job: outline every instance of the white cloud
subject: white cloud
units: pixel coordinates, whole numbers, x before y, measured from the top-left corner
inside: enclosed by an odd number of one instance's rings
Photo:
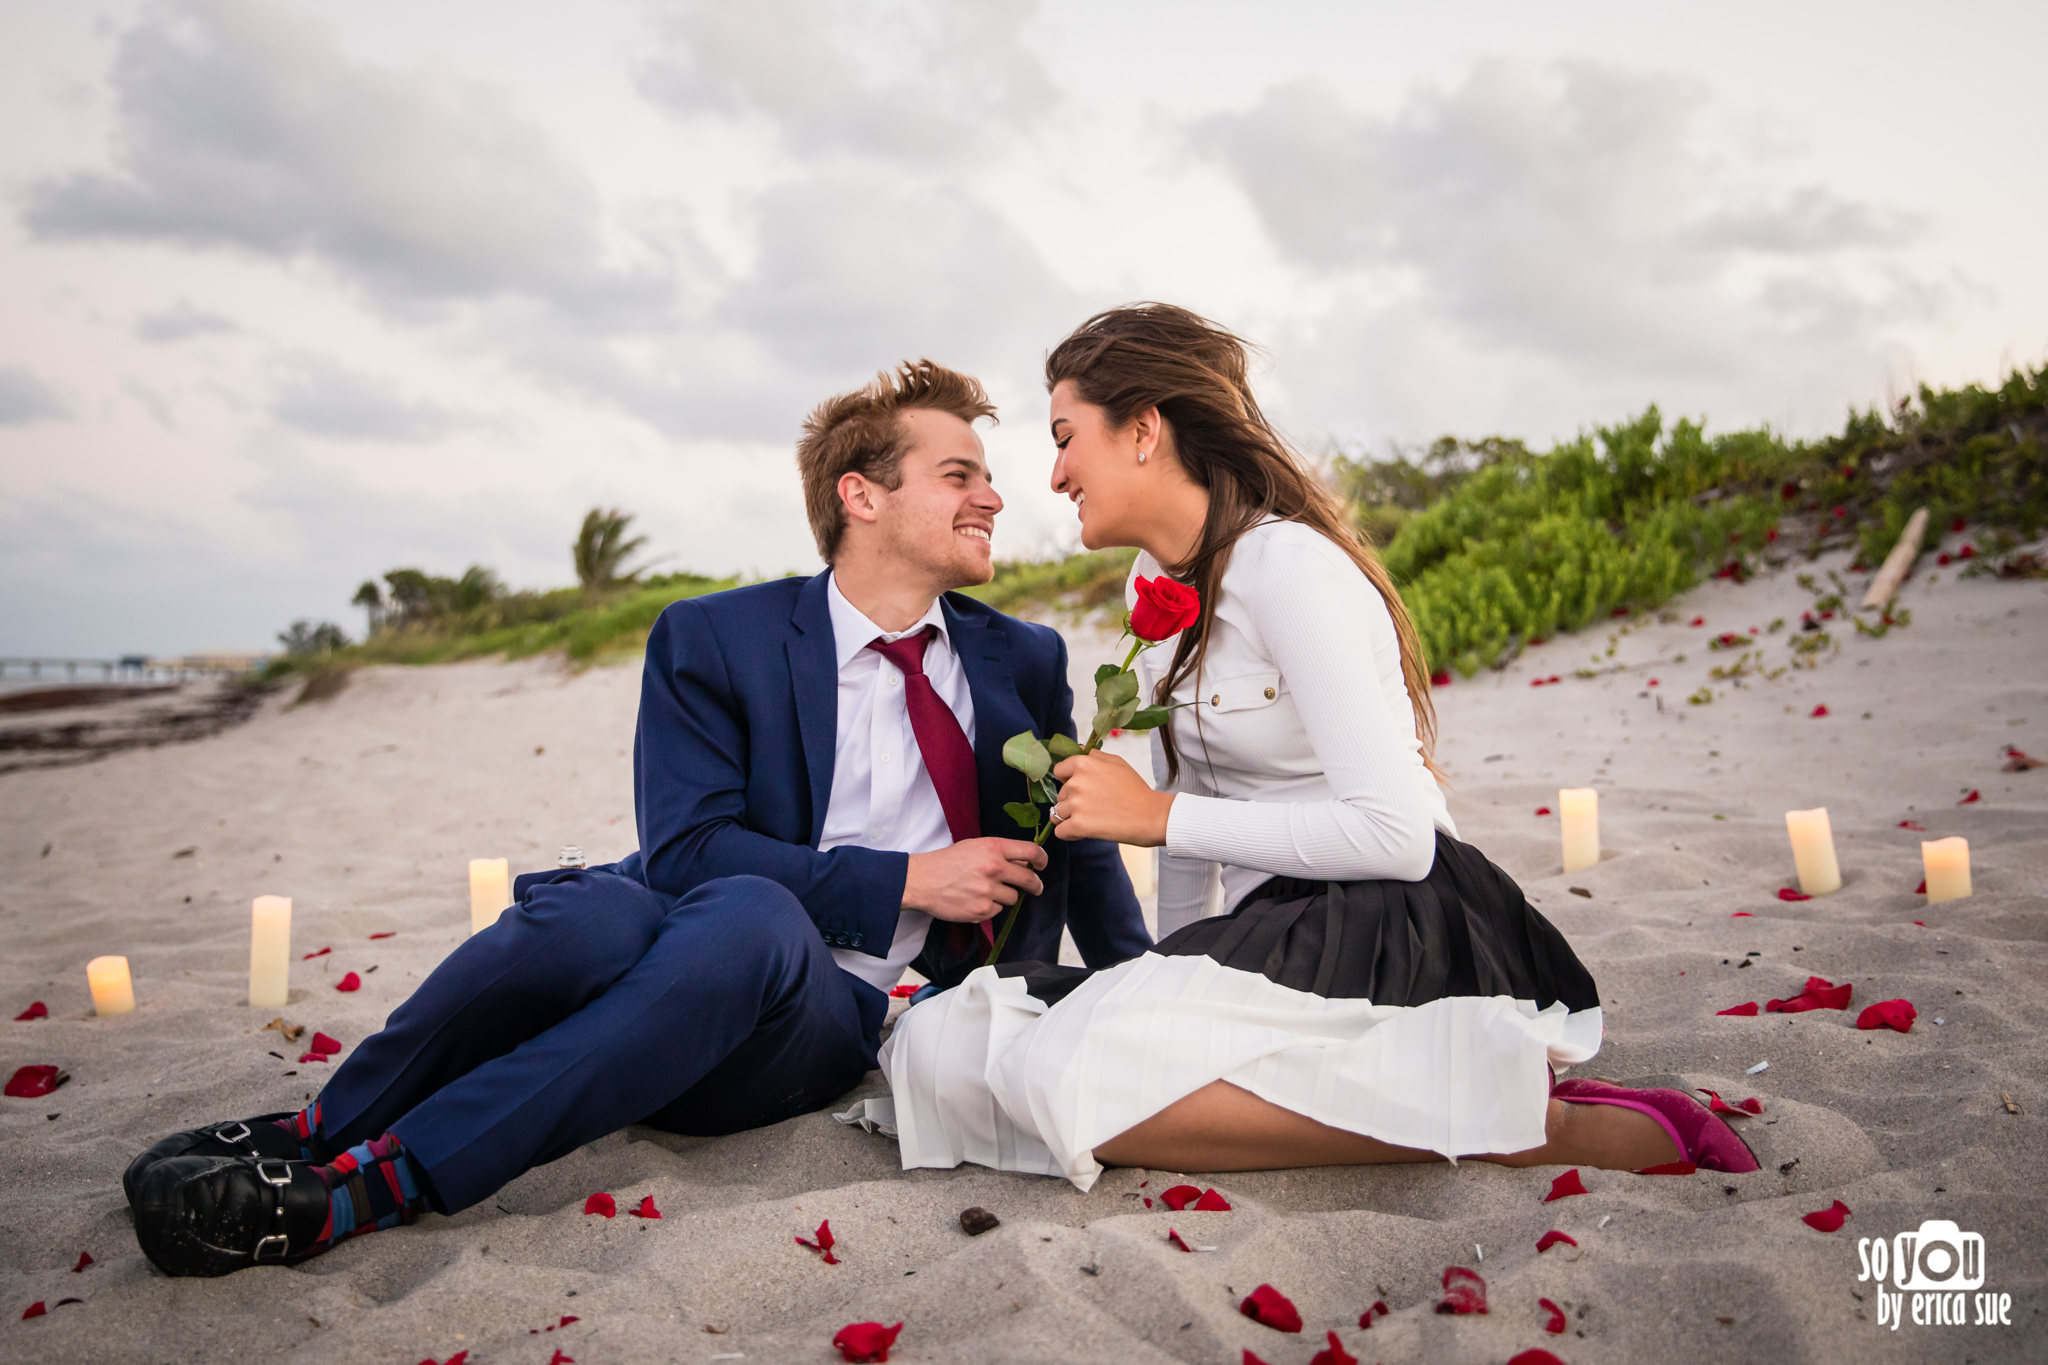
[[[149,9],[117,44],[111,76],[119,119],[112,170],[82,170],[43,180],[27,194],[23,222],[44,240],[131,240],[240,251],[280,260],[317,260],[386,309],[413,314],[455,301],[523,295],[591,320],[645,322],[660,314],[661,275],[613,265],[600,239],[596,193],[572,158],[496,91],[442,73],[396,71],[353,59],[326,27],[287,8],[250,0],[185,0]]]
[[[35,374],[21,367],[0,366],[0,426],[22,426],[69,415],[67,407],[52,388]]]
[[[181,298],[167,308],[139,317],[135,329],[137,337],[146,342],[161,344],[178,342],[197,336],[213,334],[230,334],[241,330],[233,320],[221,314],[198,308],[187,299]]]
[[[306,434],[341,440],[409,443],[433,440],[466,420],[431,402],[406,396],[392,381],[350,367],[328,356],[303,353],[280,358],[274,365],[276,388],[270,406],[270,415],[283,424]]]
[[[1924,312],[1928,292],[1902,279],[1883,253],[1912,233],[1908,220],[1811,185],[1785,190],[1748,171],[1711,136],[1708,92],[1698,80],[1577,63],[1540,67],[1495,61],[1450,90],[1417,92],[1388,117],[1356,111],[1325,85],[1306,81],[1272,91],[1247,112],[1203,119],[1190,133],[1245,189],[1282,254],[1328,290],[1324,316],[1297,324],[1315,376],[1296,385],[1300,405],[1382,430],[1434,420],[1463,427],[1486,410],[1570,425],[1619,415],[1612,403],[1747,398],[1715,407],[1723,419],[1753,418],[1756,397],[1816,385],[1831,394],[1877,367],[1887,325]],[[1546,387],[1563,403],[1527,402]]]

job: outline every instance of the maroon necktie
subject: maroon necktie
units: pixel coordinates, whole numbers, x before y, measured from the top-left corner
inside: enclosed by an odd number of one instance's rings
[[[938,627],[928,625],[924,630],[889,643],[877,639],[866,646],[881,654],[903,672],[907,709],[913,733],[946,818],[954,842],[980,837],[976,757],[956,716],[938,694],[923,669],[924,654]]]

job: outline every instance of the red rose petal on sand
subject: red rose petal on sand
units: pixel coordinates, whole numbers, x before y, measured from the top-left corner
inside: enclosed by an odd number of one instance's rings
[[[35,1001],[25,1010],[14,1018],[18,1022],[23,1022],[46,1018],[49,1012],[44,1002]]]
[[[1869,1005],[1859,1015],[1855,1025],[1861,1030],[1873,1030],[1889,1028],[1901,1033],[1910,1033],[1918,1012],[1909,1000],[1896,999]]]
[[[1717,1092],[1707,1088],[1699,1088],[1699,1092],[1707,1096],[1709,1100],[1708,1107],[1713,1114],[1742,1115],[1759,1115],[1764,1111],[1761,1101],[1754,1097],[1743,1100],[1732,1106],[1725,1102]]]
[[[645,1219],[660,1219],[664,1216],[655,1206],[652,1196],[648,1195],[644,1197],[640,1204],[630,1212],[633,1216]]]
[[[1690,626],[1695,628],[1704,626],[1705,622],[1703,617],[1695,617],[1689,623]]]
[[[1311,1357],[1309,1365],[1359,1365],[1358,1358],[1346,1352],[1336,1331],[1327,1331],[1328,1346]]]
[[[1539,1307],[1548,1311],[1549,1315],[1544,1328],[1548,1334],[1561,1334],[1567,1329],[1567,1318],[1561,1308],[1548,1297],[1539,1299]]]
[[[1149,1210],[1154,1206],[1154,1200],[1146,1195],[1143,1199],[1144,1207]]]
[[[1436,1313],[1459,1315],[1488,1313],[1485,1281],[1475,1272],[1465,1267],[1451,1266],[1444,1271],[1442,1279],[1445,1295],[1435,1306]]]
[[[1194,1211],[1232,1211],[1232,1206],[1228,1201],[1212,1188],[1208,1188],[1192,1205]]]
[[[323,1032],[316,1031],[310,1045],[310,1051],[327,1056],[337,1055],[343,1050],[342,1043]]]
[[[1809,714],[1809,718],[1823,718],[1830,715],[1828,707],[1824,704],[1817,704]]]
[[[94,1258],[87,1252],[81,1251],[78,1261],[72,1268],[72,1273],[79,1273],[89,1266],[95,1264]]]
[[[1828,1209],[1813,1212],[1803,1215],[1801,1221],[1821,1232],[1832,1233],[1839,1230],[1846,1219],[1852,1215],[1848,1207],[1839,1200],[1835,1200]]]
[[[842,1328],[832,1339],[832,1344],[840,1350],[845,1362],[886,1362],[889,1358],[889,1352],[905,1324],[900,1321],[891,1327],[874,1322],[853,1323]]]
[[[468,1350],[464,1349],[449,1357],[447,1361],[438,1363],[440,1365],[464,1365],[468,1355]],[[421,1361],[419,1365],[436,1365],[438,1364],[430,1357]]]
[[[1821,977],[1811,975],[1799,995],[1785,1000],[1770,1000],[1765,1007],[1765,1012],[1801,1013],[1817,1009],[1846,1010],[1854,987],[1848,982],[1838,986]]]
[[[1430,677],[1430,683],[1432,687],[1442,687],[1450,685],[1452,680],[1448,669],[1440,669],[1433,672]]]
[[[1189,1184],[1181,1184],[1166,1189],[1158,1198],[1172,1211],[1181,1211],[1200,1198],[1202,1192],[1199,1188]]]
[[[1242,1354],[1241,1365],[1270,1365],[1264,1359],[1248,1348],[1244,1348]]]
[[[382,932],[374,933],[368,936],[371,941],[386,939],[395,936],[397,931],[384,931]]]
[[[1898,828],[1920,832],[1925,832],[1925,827],[1916,821],[1910,820],[1901,820],[1897,826]]]
[[[1924,921],[1915,920],[1912,923],[1920,927],[1928,927]]]
[[[1212,1252],[1218,1249],[1212,1246],[1203,1246],[1189,1243],[1174,1228],[1168,1228],[1167,1239],[1170,1244],[1185,1252],[1191,1253],[1200,1252]]]
[[[21,1315],[22,1321],[45,1315],[47,1311],[45,1301],[35,1301]]]
[[[556,1326],[561,1327],[565,1327],[581,1320],[575,1315],[563,1315]]]
[[[1924,879],[1916,886],[1914,894],[1926,894],[1926,883]]]
[[[1536,817],[1546,817],[1552,814],[1551,808],[1544,806],[1538,806],[1535,811]]]
[[[1781,901],[1792,902],[1800,902],[1812,899],[1811,895],[1788,887],[1777,889],[1776,895]]]
[[[1555,1178],[1550,1191],[1541,1202],[1550,1202],[1567,1197],[1588,1193],[1577,1168],[1573,1168]]]
[[[815,1240],[806,1239],[800,1236],[794,1238],[797,1243],[819,1254],[826,1264],[838,1264],[842,1262],[832,1253],[837,1240],[831,1231],[828,1220],[822,1220],[814,1235]]]
[[[303,955],[302,960],[309,960],[330,954],[332,950],[331,946],[326,946],[316,951]]]
[[[603,1192],[590,1194],[586,1200],[583,1211],[585,1215],[598,1215],[608,1219],[616,1216],[616,1201],[611,1194]]]
[[[1952,520],[1951,527],[1952,532],[1957,533],[1963,532],[1966,528],[1967,523],[1965,519],[1960,516]]]
[[[1382,1300],[1374,1302],[1361,1316],[1358,1324],[1361,1329],[1369,1330],[1375,1316],[1383,1317],[1389,1315],[1390,1311],[1388,1305]]]
[[[1980,793],[1977,789],[1972,789],[1963,797],[1956,804],[1960,805],[1971,804],[1979,802],[1981,798]]]
[[[1635,1170],[1633,1173],[1646,1176],[1687,1176],[1697,1173],[1698,1167],[1694,1162],[1687,1160],[1678,1160]]]
[[[336,984],[335,989],[342,992],[353,992],[360,989],[362,982],[357,973],[350,971]]]
[[[1731,912],[1731,917],[1754,917],[1754,912],[1741,911]]]
[[[1548,1350],[1541,1348],[1530,1348],[1510,1358],[1506,1365],[1566,1365],[1563,1361]]]
[[[1754,1017],[1758,1015],[1759,1008],[1756,1002],[1752,1001],[1730,1008],[1716,1011],[1716,1015],[1725,1016]]]
[[[1579,1245],[1574,1238],[1559,1230],[1554,1229],[1547,1232],[1539,1239],[1536,1249],[1539,1254],[1560,1243],[1570,1245],[1575,1247]]]
[[[569,1356],[557,1347],[547,1365],[575,1365],[574,1358]]]
[[[1655,687],[1660,686],[1660,681],[1655,678],[1649,678],[1646,683],[1646,687]]]
[[[300,1064],[317,1063],[325,1063],[329,1061],[329,1056],[318,1052],[307,1052],[301,1054],[297,1060]]]
[[[1302,1330],[1303,1321],[1294,1304],[1269,1284],[1261,1284],[1240,1303],[1240,1313],[1280,1332],[1296,1333]]]
[[[20,1098],[36,1098],[51,1093],[67,1080],[68,1076],[55,1065],[27,1065],[16,1070],[4,1086],[5,1096]]]
[[[914,984],[898,984],[889,991],[891,998],[908,998],[916,993],[921,988]]]

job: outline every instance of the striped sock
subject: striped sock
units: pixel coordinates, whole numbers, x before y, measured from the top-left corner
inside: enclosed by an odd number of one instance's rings
[[[303,1160],[317,1162],[326,1155],[325,1144],[320,1134],[321,1105],[317,1098],[313,1104],[286,1119],[275,1121],[277,1126],[299,1141]]]
[[[395,1135],[389,1133],[351,1148],[327,1164],[316,1168],[329,1189],[329,1218],[315,1246],[324,1249],[356,1235],[412,1223],[427,1205],[412,1162]]]

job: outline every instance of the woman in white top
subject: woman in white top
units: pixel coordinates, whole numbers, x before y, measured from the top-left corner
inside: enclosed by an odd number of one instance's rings
[[[1560,1163],[1632,1170],[1685,1159],[1720,1170],[1755,1170],[1755,1158],[1727,1126],[1681,1092],[1553,1080],[1555,1068],[1590,1060],[1602,1039],[1597,987],[1566,942],[1500,870],[1458,838],[1429,756],[1435,727],[1421,647],[1392,582],[1328,493],[1265,420],[1248,383],[1244,343],[1187,310],[1149,303],[1098,314],[1048,355],[1055,488],[1074,500],[1087,547],[1138,546],[1134,578],[1166,573],[1200,591],[1201,618],[1144,660],[1151,696],[1181,706],[1154,739],[1155,790],[1120,758],[1100,752],[1060,763],[1056,834],[1161,848],[1160,944],[1137,959],[1097,973],[1028,962],[983,969],[906,1013],[883,1049],[904,1167],[977,1164],[1065,1176],[1085,1191],[1106,1164],[1212,1171],[1470,1157],[1520,1166]],[[1226,914],[1205,918],[1211,878],[1219,868]]]

